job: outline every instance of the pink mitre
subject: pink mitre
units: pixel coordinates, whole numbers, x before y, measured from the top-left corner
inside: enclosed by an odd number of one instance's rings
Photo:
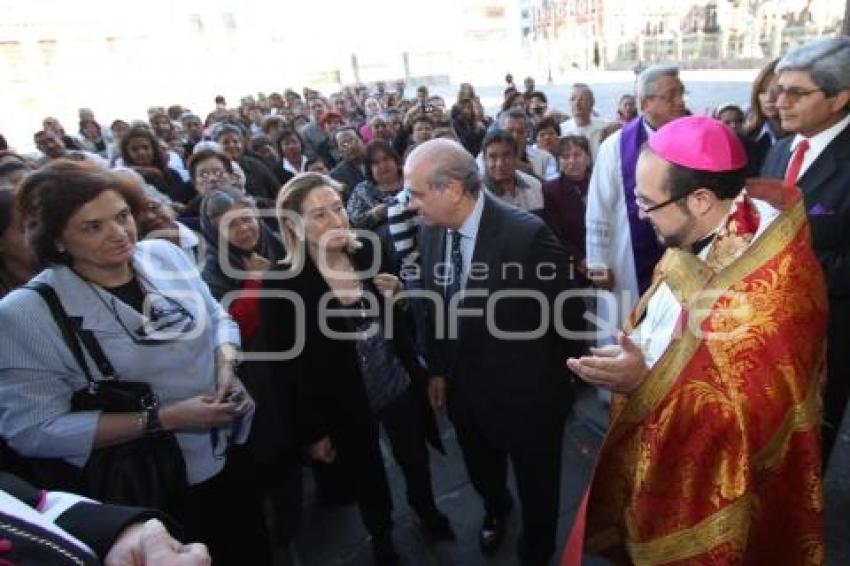
[[[713,118],[702,116],[688,116],[671,121],[660,128],[650,139],[648,143],[652,150],[666,161],[691,169],[712,172],[727,172],[743,168],[749,160],[743,145],[737,134],[724,124]]]

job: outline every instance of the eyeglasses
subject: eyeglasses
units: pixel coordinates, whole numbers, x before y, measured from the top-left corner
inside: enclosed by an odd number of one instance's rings
[[[636,195],[635,202],[639,210],[645,214],[647,214],[660,209],[685,198],[694,192],[699,187],[693,187],[682,194],[657,204],[652,204],[646,200],[642,195]]]
[[[820,88],[806,89],[799,87],[792,86],[790,87],[785,87],[781,85],[775,85],[766,90],[773,101],[777,100],[780,96],[785,95],[789,102],[793,103],[797,102],[800,98],[810,95],[823,90]]]
[[[207,170],[198,172],[197,175],[199,179],[207,180],[210,179],[219,179],[224,178],[227,174],[226,170]]]
[[[689,93],[688,91],[682,88],[677,89],[672,89],[665,92],[660,93],[656,94],[649,94],[644,98],[656,98],[665,102],[669,103],[680,99],[684,99]]]

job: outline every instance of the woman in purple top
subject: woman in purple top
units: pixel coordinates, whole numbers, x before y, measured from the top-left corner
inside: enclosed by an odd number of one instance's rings
[[[585,269],[585,209],[588,186],[591,169],[591,156],[588,140],[584,136],[568,135],[559,140],[556,155],[561,173],[559,177],[543,184],[544,205],[543,218],[558,237],[571,257],[578,271],[583,274]]]

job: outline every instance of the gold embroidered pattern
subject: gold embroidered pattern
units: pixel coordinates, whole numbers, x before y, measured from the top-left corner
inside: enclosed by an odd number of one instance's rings
[[[750,515],[751,499],[748,495],[737,500],[692,527],[673,533],[651,541],[639,543],[632,542],[628,543],[629,554],[635,564],[642,566],[658,565],[685,559],[705,553],[723,544],[732,543],[738,548],[743,548],[746,543],[747,524]]]

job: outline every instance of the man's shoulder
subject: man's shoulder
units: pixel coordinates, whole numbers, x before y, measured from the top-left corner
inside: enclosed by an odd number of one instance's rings
[[[516,174],[520,182],[530,189],[535,190],[540,190],[542,186],[541,182],[538,178],[534,176],[517,169]]]
[[[504,236],[510,235],[507,239],[511,240],[522,234],[532,235],[545,225],[539,217],[518,207],[508,204],[497,198],[490,195],[485,195],[485,207],[482,213],[481,223],[490,222],[499,225],[500,231],[504,230]],[[535,178],[536,186],[540,191],[540,183]]]
[[[834,146],[837,151],[844,155],[850,154],[850,123],[848,123],[838,134],[831,145]]]

